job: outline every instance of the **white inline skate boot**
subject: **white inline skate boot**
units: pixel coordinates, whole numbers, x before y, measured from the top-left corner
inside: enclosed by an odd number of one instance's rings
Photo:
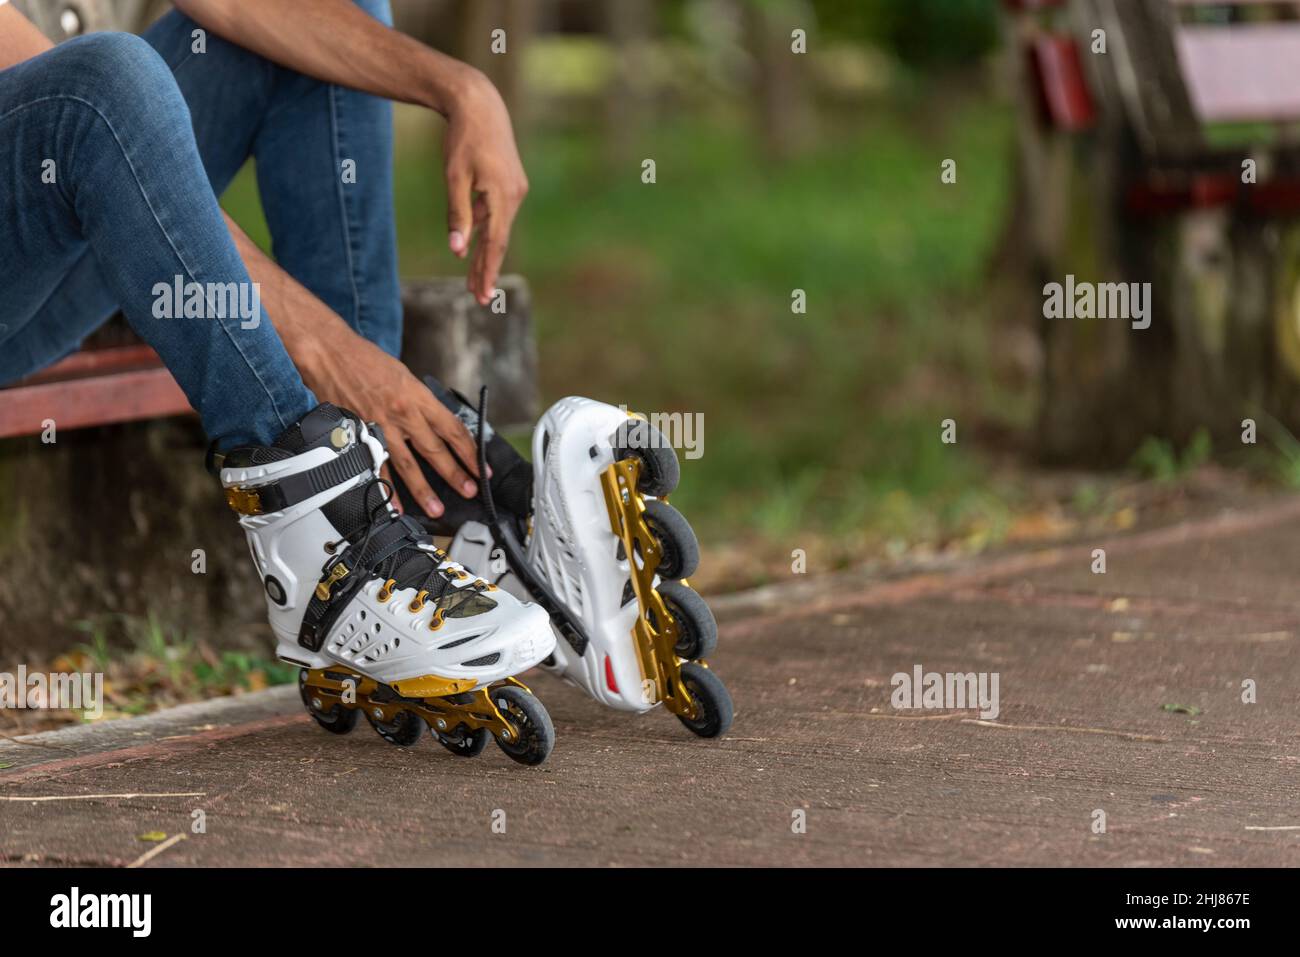
[[[543,661],[556,645],[546,610],[474,577],[441,551],[418,523],[397,513],[389,503],[393,491],[378,473],[388,455],[380,433],[351,413],[325,403],[288,429],[272,446],[236,449],[222,457],[220,475],[230,506],[238,513],[266,593],[278,658],[301,667],[300,690],[306,708],[323,728],[339,734],[352,730],[361,711],[385,741],[404,746],[415,744],[427,724],[439,743],[457,755],[476,756],[491,736],[514,761],[541,764],[553,746],[554,731],[545,708],[514,676]]]
[[[699,543],[685,518],[666,501],[680,475],[674,448],[650,424],[611,405],[572,396],[553,404],[536,426],[533,438],[532,486],[527,514],[502,515],[492,506],[490,489],[484,493],[489,514],[482,521],[466,521],[448,549],[453,558],[478,568],[495,583],[546,608],[561,639],[545,666],[612,708],[643,713],[661,703],[697,735],[714,738],[728,730],[734,713],[730,694],[704,660],[716,648],[717,625],[706,603],[685,581],[699,563]],[[501,482],[518,487],[519,467],[530,469],[500,438],[480,441],[480,459],[494,464],[493,489]],[[442,392],[438,396],[459,414],[464,413]],[[488,431],[475,415],[467,420]]]

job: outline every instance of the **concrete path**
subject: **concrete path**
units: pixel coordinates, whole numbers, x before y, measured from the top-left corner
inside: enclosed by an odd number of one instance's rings
[[[538,770],[518,767],[492,746],[477,761],[453,758],[427,739],[410,750],[388,746],[364,726],[340,739],[316,729],[289,688],[1,744],[0,863],[53,864],[168,865],[876,865],[1300,865],[1300,500],[1285,500],[1257,509],[1095,543],[988,559],[963,567],[879,583],[847,575],[718,602],[723,637],[713,665],[733,690],[738,710],[733,731],[722,741],[698,741],[663,712],[632,718],[607,711],[543,674],[529,680],[554,717],[559,742],[549,762]],[[891,707],[891,675],[927,671],[998,673],[999,714],[984,721],[972,710],[898,711]],[[1106,547],[1107,574],[1091,573],[1093,547]],[[1246,679],[1256,685],[1257,704],[1241,702]],[[141,841],[150,832],[167,834],[168,842]]]

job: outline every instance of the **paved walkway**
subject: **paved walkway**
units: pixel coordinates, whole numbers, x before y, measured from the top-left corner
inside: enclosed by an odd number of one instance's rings
[[[518,767],[492,746],[477,760],[454,759],[427,739],[411,750],[386,745],[364,725],[342,739],[316,729],[289,688],[1,744],[0,863],[127,865],[152,852],[144,866],[257,864],[864,865],[1300,865],[1300,500],[1106,541],[1108,573],[1092,574],[1092,544],[994,558],[949,571],[875,583],[848,577],[721,602],[722,644],[713,664],[737,698],[736,725],[723,741],[696,740],[663,712],[636,717],[610,713],[543,674],[531,681],[554,717],[559,742],[549,762],[538,770]],[[997,672],[1000,713],[989,722],[970,711],[894,711],[890,676],[916,667],[939,672]],[[170,844],[140,841],[149,832],[186,836]],[[1245,679],[1256,682],[1258,704],[1240,701]],[[1093,833],[1098,811],[1105,813],[1105,833]],[[199,809],[207,832],[191,833]]]

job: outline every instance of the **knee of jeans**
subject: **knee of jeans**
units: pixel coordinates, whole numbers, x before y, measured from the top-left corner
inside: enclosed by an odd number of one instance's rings
[[[204,69],[209,76],[219,77],[221,70],[251,69],[256,63],[267,63],[261,56],[211,32],[180,10],[172,9],[144,32],[144,37],[175,73],[185,62],[196,56],[201,56]]]
[[[391,7],[389,0],[353,0],[356,4],[371,16],[388,26],[392,26],[393,22]]]
[[[155,65],[161,61],[158,55],[144,39],[132,33],[113,31],[102,31],[88,34],[70,39],[56,49],[58,56],[65,61],[71,60],[97,78],[114,75],[131,74],[144,75],[155,69]]]
[[[69,77],[83,97],[101,107],[112,106],[115,113],[125,109],[173,120],[178,112],[188,116],[186,104],[166,63],[147,41],[134,34],[108,31],[90,34],[68,40],[57,48],[60,62],[70,68]]]

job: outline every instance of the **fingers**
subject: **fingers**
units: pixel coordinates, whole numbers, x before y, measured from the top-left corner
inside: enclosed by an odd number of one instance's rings
[[[462,421],[440,403],[435,400],[423,409],[428,423],[437,440],[449,447],[456,457],[475,476],[479,476],[478,461],[478,449],[476,441]],[[471,496],[476,494],[476,490],[466,493]],[[454,482],[453,487],[462,487]]]
[[[395,435],[389,442],[389,451],[390,461],[406,485],[412,497],[430,518],[439,518],[445,510],[442,503],[425,480],[418,464],[409,449],[404,438],[399,435]]]
[[[486,230],[482,231],[471,266],[469,286],[480,305],[488,305],[495,290],[495,284],[507,249],[509,237],[509,227],[501,228],[499,219],[494,215],[489,217]]]
[[[464,497],[471,498],[477,494],[477,485],[456,459],[443,441],[431,433],[419,439],[412,438],[412,445],[420,456],[432,465],[436,472]]]
[[[490,302],[508,246],[512,225],[528,188],[525,180],[519,185],[487,190],[479,199],[486,207],[481,216],[476,200],[474,214],[475,225],[479,227],[479,238],[471,265],[468,286],[481,306]]]
[[[447,173],[448,199],[448,240],[451,251],[459,257],[464,258],[468,253],[473,222],[472,181],[468,174],[449,166]]]
[[[407,430],[407,439],[418,455],[433,467],[436,472],[454,489],[468,499],[478,494],[477,484],[448,446],[456,447],[466,463],[476,463],[476,448],[462,422],[430,395],[428,404],[421,403],[414,411],[423,416],[419,421],[412,422]],[[471,467],[477,472],[477,465]]]

